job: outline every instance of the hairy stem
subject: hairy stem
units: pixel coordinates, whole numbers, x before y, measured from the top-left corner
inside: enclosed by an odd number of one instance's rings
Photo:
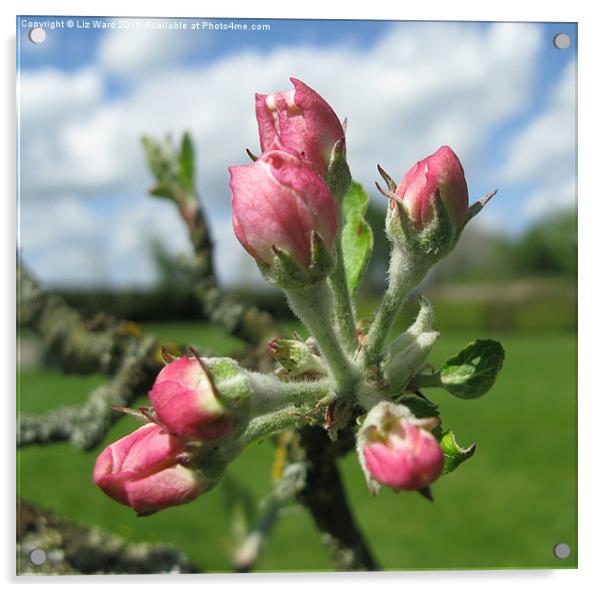
[[[253,390],[253,397],[251,415],[255,417],[268,413],[293,404],[308,403],[314,405],[329,394],[330,384],[328,380],[313,381],[303,380],[284,382],[271,376],[253,372],[248,374]]]
[[[332,324],[333,311],[331,293],[324,280],[315,285],[302,288],[285,290],[292,309],[309,330],[316,341],[333,379],[337,393],[344,395],[349,391],[357,380],[357,372],[353,367],[349,358],[343,349]]]
[[[303,411],[294,406],[290,406],[275,412],[257,417],[250,421],[245,431],[236,442],[237,447],[246,445],[256,440],[295,426],[303,420]]]
[[[335,320],[337,328],[346,350],[349,355],[353,355],[358,346],[358,341],[355,323],[355,317],[350,292],[348,287],[344,264],[344,260],[341,239],[341,234],[338,233],[335,243],[335,267],[328,280],[334,296],[334,304]]]
[[[398,247],[392,247],[389,269],[389,281],[387,289],[382,299],[366,338],[362,355],[362,362],[366,367],[377,362],[392,326],[398,314],[411,292],[425,276],[427,270],[421,266],[414,266]]]
[[[414,376],[408,385],[406,389],[410,391],[423,388],[434,387],[442,387],[441,377],[439,373],[435,373],[433,374],[423,374]]]

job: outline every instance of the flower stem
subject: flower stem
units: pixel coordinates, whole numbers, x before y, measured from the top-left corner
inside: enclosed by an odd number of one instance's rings
[[[417,265],[408,258],[399,247],[394,246],[392,250],[389,268],[389,281],[388,286],[372,323],[365,341],[361,359],[365,366],[372,365],[378,360],[392,325],[399,312],[412,290],[425,276],[427,269],[423,266]]]
[[[313,405],[328,395],[330,384],[327,379],[316,381],[301,380],[288,382],[284,382],[272,376],[253,372],[249,372],[248,377],[253,389],[253,396],[251,416],[254,417],[275,411],[291,404],[307,403]]]
[[[435,387],[442,387],[441,377],[439,373],[433,374],[423,374],[414,376],[408,385],[406,390],[413,390],[422,388]]]
[[[242,448],[253,441],[258,439],[294,426],[302,419],[302,414],[299,409],[293,406],[290,406],[278,411],[257,417],[250,421],[245,431],[237,441],[237,445]]]
[[[301,288],[289,289],[285,291],[291,307],[300,320],[304,323],[316,341],[329,370],[338,395],[348,394],[358,379],[357,373],[341,344],[333,326],[333,316],[332,295],[325,281],[321,281],[314,285]]]
[[[358,342],[355,324],[355,317],[345,271],[344,261],[341,238],[341,233],[339,233],[335,241],[335,266],[330,276],[328,281],[334,296],[334,308],[336,325],[346,350],[352,356],[358,346]]]

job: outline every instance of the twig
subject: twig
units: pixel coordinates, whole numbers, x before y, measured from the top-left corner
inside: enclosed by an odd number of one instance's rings
[[[270,497],[264,501],[264,509],[259,519],[252,530],[248,533],[234,554],[234,566],[237,573],[247,573],[252,571],[255,565],[258,560],[265,543],[269,537],[280,515],[282,509],[290,503],[288,500],[284,500],[273,497]]]
[[[185,554],[175,546],[164,544],[133,543],[99,529],[82,526],[58,516],[22,499],[17,499],[17,573],[21,575],[30,574],[119,574],[188,573],[201,573],[200,567],[191,564]],[[36,550],[44,552],[41,563],[37,564],[30,561],[31,553]]]
[[[234,564],[237,572],[249,572],[253,570],[263,548],[283,510],[295,501],[305,487],[307,475],[307,462],[303,460],[295,462],[287,462],[287,449],[296,439],[295,431],[287,430],[279,434],[277,438],[278,444],[276,451],[273,469],[273,480],[272,490],[260,504],[262,511],[252,530],[248,532],[237,548],[234,553]]]
[[[64,301],[61,297],[44,291],[28,269],[21,263],[17,269],[17,277],[19,293],[17,321],[20,325],[28,327],[35,331],[42,339],[47,354],[58,361],[64,371],[82,374],[97,372],[108,374],[114,373],[120,365],[122,356],[132,343],[139,342],[141,338],[141,332],[137,325],[124,321],[118,321],[98,312],[94,317],[87,318]]]
[[[235,300],[221,290],[215,271],[213,257],[213,245],[206,217],[195,185],[194,156],[194,147],[188,134],[184,134],[179,149],[175,146],[169,138],[161,142],[148,137],[142,138],[149,167],[156,181],[156,185],[149,190],[150,195],[171,200],[177,207],[181,217],[186,224],[194,255],[190,267],[191,278],[195,287],[194,292],[201,304],[204,312],[211,322],[222,325],[229,333],[251,344],[258,344],[279,333],[277,324],[271,315],[253,306],[247,306]]]
[[[111,407],[129,406],[136,397],[146,393],[152,385],[152,381],[162,365],[157,356],[159,346],[153,337],[147,337],[138,344],[133,344],[128,352],[124,354],[120,368],[108,382],[96,388],[83,405],[63,407],[40,416],[20,415],[17,437],[17,445],[21,447],[36,444],[46,444],[54,442],[69,441],[79,448],[89,450],[95,447],[121,415]]]
[[[336,462],[337,456],[347,453],[354,445],[354,438],[350,428],[339,434],[339,438],[335,444],[328,437],[325,431],[319,427],[305,427],[297,432],[299,437],[298,446],[290,446],[290,459],[303,459],[307,464],[307,474],[305,484],[299,496],[300,501],[309,509],[318,528],[322,533],[323,541],[328,548],[334,565],[337,570],[365,570],[374,571],[380,569],[355,519],[348,502],[344,486]]]

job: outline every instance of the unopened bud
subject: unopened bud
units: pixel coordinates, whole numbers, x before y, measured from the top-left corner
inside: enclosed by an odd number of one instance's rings
[[[120,503],[130,506],[140,515],[147,515],[168,507],[188,503],[215,485],[216,481],[207,477],[201,472],[189,467],[190,463],[185,441],[168,433],[160,426],[153,424],[147,424],[110,445],[100,454],[96,462],[93,475],[95,483],[108,495]]]
[[[375,406],[367,415],[357,435],[357,449],[360,462],[365,474],[369,489],[376,495],[381,485],[388,486],[396,490],[423,490],[440,476],[444,463],[444,455],[436,439],[428,430],[433,428],[440,422],[435,418],[416,419],[407,407],[384,401]]]
[[[383,376],[387,385],[397,391],[403,390],[413,376],[417,374],[424,365],[440,333],[431,330],[434,316],[432,306],[426,298],[420,297],[420,311],[415,321],[407,331],[400,335],[388,346],[383,355],[382,370]]]
[[[204,361],[197,356],[189,357],[184,356],[171,362],[161,370],[149,395],[153,407],[160,422],[173,434],[180,437],[211,440],[223,437],[232,431],[237,418],[245,414],[245,409],[240,406],[249,396],[244,373],[233,360],[226,358],[208,359]],[[226,368],[227,379],[223,379],[224,367]]]

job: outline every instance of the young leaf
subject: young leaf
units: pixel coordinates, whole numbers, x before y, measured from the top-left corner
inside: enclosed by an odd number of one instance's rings
[[[441,385],[453,395],[460,398],[469,399],[480,397],[492,387],[503,364],[505,353],[500,343],[493,340],[477,340],[468,344],[457,354],[446,361],[440,372]]]
[[[171,187],[162,184],[158,184],[150,189],[149,193],[154,196],[173,200],[173,192]]]
[[[442,436],[440,440],[440,445],[444,455],[444,467],[442,472],[442,476],[453,471],[462,463],[474,455],[477,447],[476,443],[474,443],[467,448],[462,448],[457,442],[453,432],[448,430]]]
[[[183,187],[188,191],[194,191],[194,148],[189,134],[187,132],[182,136],[181,147],[179,156],[180,172],[180,181]]]
[[[419,395],[414,393],[407,393],[395,400],[398,403],[406,406],[411,410],[415,417],[422,418],[439,417],[439,413],[438,406],[423,395]]]
[[[368,207],[368,195],[360,183],[353,181],[343,201],[343,215],[342,246],[345,271],[350,292],[353,294],[357,288],[365,272],[371,256],[373,245],[373,237],[372,230],[364,217]]]

